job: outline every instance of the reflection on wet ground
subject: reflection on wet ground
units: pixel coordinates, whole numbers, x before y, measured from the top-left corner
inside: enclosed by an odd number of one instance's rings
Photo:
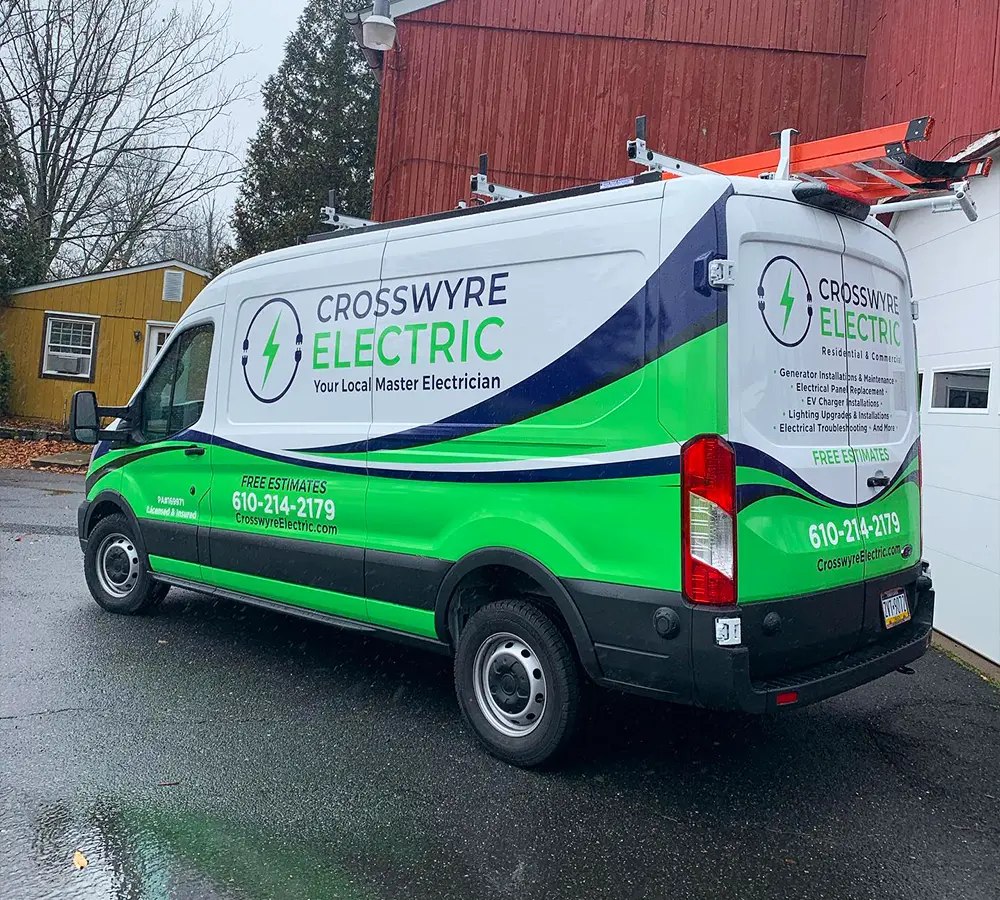
[[[2,833],[6,858],[0,870],[5,885],[20,897],[19,887],[38,900],[91,900],[98,897],[113,900],[181,900],[188,897],[215,900],[328,897],[367,898],[372,894],[351,884],[350,878],[338,870],[336,860],[318,857],[306,849],[274,851],[252,826],[237,826],[194,814],[169,817],[161,811],[154,815],[100,801],[87,806],[58,802],[42,806],[32,822],[5,823]]]

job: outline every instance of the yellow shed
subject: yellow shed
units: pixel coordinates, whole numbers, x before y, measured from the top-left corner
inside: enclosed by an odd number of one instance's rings
[[[124,405],[174,325],[211,277],[209,273],[173,259],[156,263],[27,287],[13,292],[11,306],[0,309],[0,349],[6,352],[14,365],[10,409],[15,416],[65,424],[68,420],[71,399],[75,390],[94,389],[102,405]]]

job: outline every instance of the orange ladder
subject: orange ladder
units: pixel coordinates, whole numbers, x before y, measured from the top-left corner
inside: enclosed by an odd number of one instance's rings
[[[927,140],[932,132],[934,120],[927,115],[911,121],[799,144],[791,144],[791,130],[782,133],[782,141],[788,154],[788,174],[801,180],[826,183],[831,189],[872,205],[891,198],[906,198],[914,194],[949,190],[951,186],[972,177],[988,175],[992,161],[989,157],[960,162],[925,160],[911,153],[910,144]],[[778,171],[782,164],[782,147],[766,151],[704,164],[702,168],[733,176],[761,177]]]

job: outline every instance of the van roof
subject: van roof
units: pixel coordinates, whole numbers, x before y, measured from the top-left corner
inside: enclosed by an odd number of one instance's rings
[[[313,235],[304,243],[261,254],[239,263],[223,272],[212,284],[218,287],[233,276],[245,273],[252,269],[322,254],[338,248],[330,246],[330,241],[346,241],[345,248],[361,246],[378,241],[383,232],[417,227],[437,222],[452,222],[456,231],[474,224],[465,221],[470,217],[497,216],[509,221],[507,214],[514,210],[578,198],[592,197],[589,206],[598,207],[604,204],[606,198],[613,194],[616,198],[612,202],[625,202],[624,188],[659,185],[665,190],[706,178],[727,182],[732,185],[736,193],[767,197],[798,203],[791,190],[796,182],[781,182],[738,176],[726,176],[706,170],[705,174],[665,180],[660,172],[652,171],[633,176],[510,200],[451,210],[428,215]],[[868,223],[878,230],[892,234],[880,223],[869,217]],[[196,298],[194,306],[201,307],[203,294]],[[489,224],[489,220],[475,221],[474,226]],[[557,212],[564,204],[559,204],[552,211]]]
[[[261,254],[239,263],[224,272],[222,277],[243,272],[251,268],[311,255],[323,251],[328,241],[376,234],[405,227],[446,220],[459,219],[576,197],[600,193],[638,185],[663,183],[660,172],[647,172],[640,175],[523,197],[513,200],[453,209],[427,215],[374,224],[370,226],[318,233],[310,236],[305,243]]]

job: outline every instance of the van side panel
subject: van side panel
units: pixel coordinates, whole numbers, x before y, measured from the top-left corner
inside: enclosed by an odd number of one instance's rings
[[[679,590],[679,445],[662,423],[662,373],[692,372],[703,363],[716,321],[710,299],[697,295],[704,310],[689,322],[693,278],[692,223],[709,218],[705,252],[717,250],[715,206],[728,183],[711,179],[663,195],[663,185],[632,189],[616,204],[525,219],[523,214],[486,228],[451,234],[445,243],[435,234],[390,236],[383,268],[383,284],[422,284],[433,278],[447,281],[441,297],[447,299],[458,282],[501,280],[506,289],[501,302],[466,305],[464,291],[445,315],[456,335],[454,359],[419,360],[417,369],[376,358],[374,415],[370,446],[368,587],[373,599],[402,581],[401,570],[412,573],[412,557],[452,561],[487,546],[524,552],[559,577]],[[503,320],[492,328],[490,350],[499,354],[494,361],[461,356],[461,335],[476,332],[485,315]],[[419,321],[411,305],[403,315],[380,317],[378,339],[396,340],[392,327],[405,328]],[[419,570],[410,600],[396,592],[389,599],[402,603],[433,595],[419,585],[438,576],[431,566]],[[379,390],[403,374],[418,379],[416,393]],[[448,379],[472,374],[477,386],[456,395]],[[671,227],[660,230],[668,206],[672,207]]]

